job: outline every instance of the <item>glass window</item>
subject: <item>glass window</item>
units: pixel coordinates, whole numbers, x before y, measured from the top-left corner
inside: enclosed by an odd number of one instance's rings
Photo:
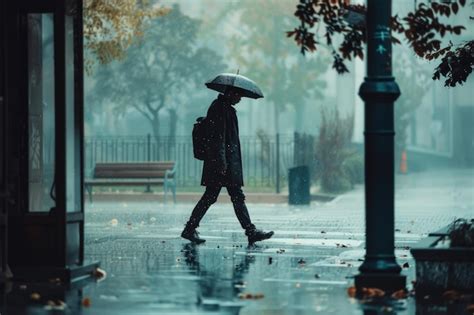
[[[66,155],[66,208],[68,212],[81,211],[80,198],[80,151],[80,136],[78,126],[76,122],[75,111],[75,82],[74,53],[74,24],[73,16],[65,16],[66,49],[65,53],[66,85]]]
[[[45,14],[28,14],[27,19],[28,32],[27,37],[28,57],[28,103],[29,115],[28,119],[29,139],[29,211],[48,211],[55,205],[54,196],[55,144],[55,114],[54,65],[54,41],[53,14],[47,13]]]

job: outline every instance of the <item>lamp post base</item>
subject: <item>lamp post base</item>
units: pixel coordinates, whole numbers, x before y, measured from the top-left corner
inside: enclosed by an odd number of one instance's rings
[[[383,290],[387,292],[394,292],[406,288],[406,276],[400,274],[380,273],[362,273],[355,276],[355,285],[357,292],[361,292],[363,288],[378,288]]]

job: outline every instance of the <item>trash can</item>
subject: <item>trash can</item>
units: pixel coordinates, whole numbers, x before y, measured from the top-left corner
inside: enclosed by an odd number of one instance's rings
[[[288,177],[289,181],[288,185],[289,189],[289,204],[293,205],[297,205],[310,204],[310,180],[309,167],[305,165],[294,167],[289,169],[289,175]]]

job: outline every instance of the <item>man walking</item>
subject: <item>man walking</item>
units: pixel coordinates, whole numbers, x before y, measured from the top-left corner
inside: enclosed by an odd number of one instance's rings
[[[242,164],[238,124],[235,106],[247,92],[241,88],[231,87],[225,87],[222,94],[212,103],[207,112],[209,144],[202,174],[201,185],[206,186],[205,192],[195,207],[181,235],[184,238],[198,244],[205,242],[198,234],[196,230],[201,220],[211,205],[215,203],[222,188],[226,187],[232,201],[235,213],[241,226],[244,230],[250,244],[270,238],[275,232],[265,232],[257,229],[251,221],[245,202],[245,196],[242,190],[243,180]]]

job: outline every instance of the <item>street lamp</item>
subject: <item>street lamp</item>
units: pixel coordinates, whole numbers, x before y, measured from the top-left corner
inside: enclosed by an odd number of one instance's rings
[[[366,253],[364,261],[359,269],[360,273],[355,278],[355,283],[358,293],[365,287],[375,287],[390,291],[394,291],[405,288],[406,282],[406,277],[400,274],[401,268],[396,261],[394,253],[394,112],[394,102],[400,95],[399,88],[392,75],[392,51],[390,22],[391,16],[391,0],[367,0],[367,75],[358,93],[365,102],[365,172],[366,228]]]

